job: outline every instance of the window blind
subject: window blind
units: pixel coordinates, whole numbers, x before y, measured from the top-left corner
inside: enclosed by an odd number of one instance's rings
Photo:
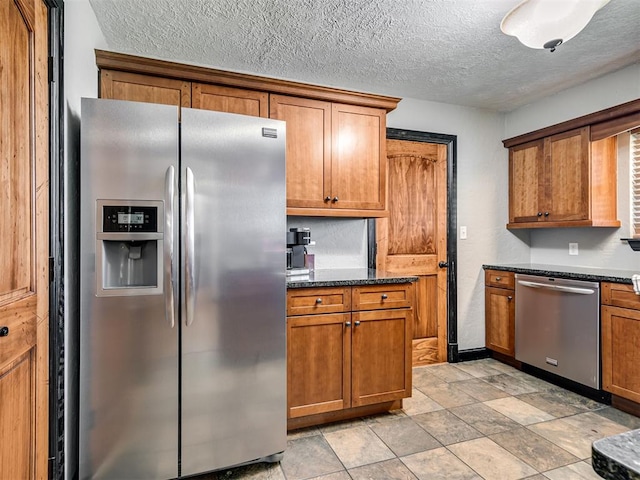
[[[634,130],[631,134],[630,142],[631,156],[632,195],[632,213],[633,237],[640,237],[640,130]]]

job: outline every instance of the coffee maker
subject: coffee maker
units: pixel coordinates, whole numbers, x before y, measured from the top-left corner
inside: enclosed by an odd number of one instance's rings
[[[306,245],[311,244],[311,234],[309,228],[303,227],[292,227],[287,233],[287,269],[289,272],[298,271],[299,273],[303,273],[300,269],[305,269],[305,263]],[[308,273],[307,269],[304,273]]]

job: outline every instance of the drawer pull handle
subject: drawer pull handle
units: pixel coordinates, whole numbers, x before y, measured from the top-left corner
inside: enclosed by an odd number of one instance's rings
[[[317,298],[315,302],[317,303],[315,304],[321,304],[322,302],[322,298]]]
[[[514,298],[512,296],[508,296],[507,299],[509,301],[510,301]]]
[[[350,327],[351,326],[351,322],[349,321],[348,320],[345,324],[346,327]]]
[[[494,279],[498,282],[499,282],[503,279],[501,277],[497,277]]]
[[[355,321],[355,326],[359,326],[360,325],[360,321]]]
[[[382,300],[384,300],[388,298],[387,294],[382,294],[381,296]]]
[[[0,327],[0,337],[4,337],[8,336],[9,332],[9,328],[6,326],[2,326],[4,327]]]

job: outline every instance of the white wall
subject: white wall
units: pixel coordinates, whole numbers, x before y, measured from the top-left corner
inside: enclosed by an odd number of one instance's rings
[[[78,172],[80,145],[80,97],[97,97],[97,70],[95,62],[94,48],[106,49],[106,43],[88,0],[64,0],[64,87],[65,109],[64,113],[65,133],[65,233],[65,277],[64,281],[65,299],[65,479],[77,478],[77,466],[78,440],[77,436],[78,404],[76,393],[79,360],[78,355],[79,316],[77,267],[79,262],[78,225]]]
[[[629,158],[628,135],[619,137],[618,176],[618,217],[622,224],[621,228],[576,228],[535,230],[531,232],[531,263],[541,263],[640,270],[640,254],[632,251],[628,245],[619,240],[630,235],[629,218]],[[640,64],[636,64],[564,91],[506,114],[504,138],[508,138],[640,98]],[[568,242],[577,242],[579,246],[579,256],[568,256]]]
[[[457,135],[457,226],[467,226],[468,239],[457,241],[458,342],[460,350],[484,347],[484,283],[482,263],[508,262],[529,262],[528,232],[520,232],[517,236],[507,231],[505,227],[508,220],[508,154],[501,142],[503,138],[503,115],[490,111],[405,98],[387,117],[387,126],[394,128]]]

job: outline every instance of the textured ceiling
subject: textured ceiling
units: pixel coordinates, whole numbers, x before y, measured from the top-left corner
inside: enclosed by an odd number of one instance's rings
[[[119,52],[354,90],[507,111],[636,62],[640,60],[640,0],[613,0],[597,13],[585,30],[553,52],[529,49],[500,31],[500,20],[519,0],[90,0],[110,49]]]

